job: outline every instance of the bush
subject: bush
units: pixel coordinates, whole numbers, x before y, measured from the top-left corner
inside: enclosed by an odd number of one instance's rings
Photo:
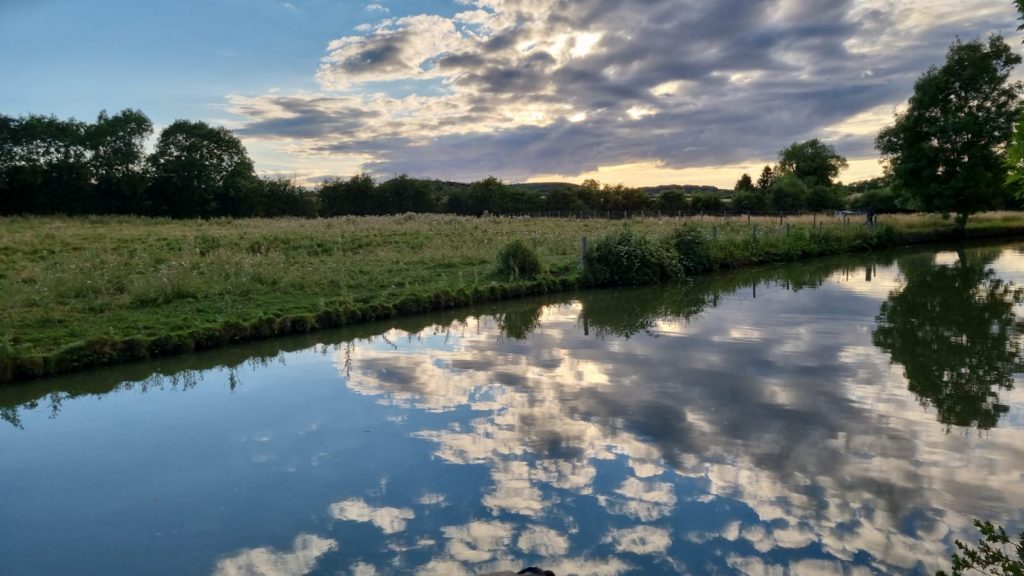
[[[585,255],[584,283],[597,286],[620,285],[639,285],[652,284],[679,276],[679,266],[674,253],[669,247],[652,242],[646,237],[627,229],[621,232],[598,239]]]
[[[1016,541],[1009,537],[1003,527],[976,520],[975,524],[982,536],[976,548],[957,539],[954,544],[959,552],[952,554],[952,576],[960,576],[971,573],[1014,575],[1024,574],[1024,531],[1019,535]],[[947,576],[946,572],[939,570],[936,576]]]
[[[511,281],[534,278],[543,271],[543,266],[536,251],[521,240],[513,240],[504,246],[499,253],[496,271],[497,277]]]
[[[708,240],[703,230],[694,226],[687,225],[676,230],[669,238],[669,244],[676,253],[679,270],[682,274],[688,276],[702,273],[711,270],[714,265]]]

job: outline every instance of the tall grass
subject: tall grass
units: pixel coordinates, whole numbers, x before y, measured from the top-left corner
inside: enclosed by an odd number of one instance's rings
[[[235,341],[572,287],[579,281],[580,243],[585,236],[593,247],[599,238],[621,232],[624,226],[653,245],[664,246],[683,222],[679,218],[639,219],[628,222],[599,220],[480,218],[439,215],[404,215],[387,217],[346,217],[327,219],[272,219],[188,221],[126,217],[17,217],[0,219],[0,382],[77,369],[85,366],[216,346]],[[706,239],[712,269],[871,248],[906,241],[938,238],[954,229],[953,222],[927,216],[887,216],[873,229],[837,218],[789,217],[783,222],[771,217],[692,218],[685,221]],[[534,279],[520,277],[496,278],[494,273],[499,249],[519,239],[538,256],[544,274]],[[1012,213],[992,213],[972,218],[968,232],[991,235],[1024,232],[1024,216]]]

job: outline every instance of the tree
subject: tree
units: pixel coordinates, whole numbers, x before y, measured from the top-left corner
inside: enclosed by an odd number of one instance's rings
[[[952,576],[961,576],[969,574],[986,574],[1006,576],[1024,576],[1024,530],[1020,533],[1015,541],[1008,535],[1002,526],[997,526],[987,521],[975,520],[975,525],[982,536],[976,548],[959,540],[954,541],[958,551],[952,555]],[[939,571],[935,576],[947,576],[947,572]]]
[[[905,279],[904,289],[892,293],[881,307],[872,339],[874,344],[890,354],[892,361],[903,366],[909,389],[923,404],[935,407],[939,421],[948,426],[974,426],[984,430],[994,427],[1009,408],[1000,402],[996,390],[1013,390],[1015,381],[1014,374],[1024,370],[1024,357],[1020,338],[1024,331],[1024,322],[1017,316],[1016,309],[1024,300],[1024,290],[997,277],[990,264],[1000,254],[999,250],[980,249],[972,251],[961,250],[956,264],[949,266],[935,264],[933,257],[910,256],[899,261],[899,268]]]
[[[762,213],[767,212],[769,201],[767,194],[758,189],[756,190],[742,190],[733,194],[731,205],[733,211],[739,213]]]
[[[350,177],[347,181],[339,180],[331,180],[323,182],[317,191],[320,207],[320,216],[329,217],[347,215],[369,215],[373,206],[377,203],[375,199],[377,185],[369,174],[361,174]]]
[[[1017,28],[1018,32],[1024,30],[1024,0],[1013,0],[1013,3],[1018,12],[1018,20],[1022,22]]]
[[[411,212],[421,213],[432,212],[436,210],[436,203],[433,182],[427,180],[410,178],[406,173],[379,184],[377,191],[378,205],[373,208],[372,213],[377,214],[391,214]]]
[[[582,211],[587,209],[586,205],[582,200],[574,189],[568,186],[558,186],[548,191],[544,199],[544,209],[554,211]]]
[[[103,213],[137,213],[142,211],[143,196],[147,182],[145,171],[145,144],[153,129],[150,119],[139,110],[126,109],[110,117],[105,110],[100,112],[95,123],[86,128],[85,140],[90,153],[89,165],[93,181],[96,187],[97,211]]]
[[[708,193],[699,193],[693,195],[691,199],[691,210],[699,212],[720,212],[724,210],[724,203],[722,199],[718,194]]]
[[[657,209],[668,212],[674,212],[687,211],[689,207],[687,196],[683,191],[676,189],[671,189],[660,193],[656,199]]]
[[[147,160],[153,175],[148,196],[151,211],[156,214],[177,217],[245,216],[255,212],[259,192],[253,164],[240,140],[224,127],[214,128],[204,122],[178,120],[163,130],[158,140],[155,150]]]
[[[492,213],[504,211],[504,200],[509,194],[508,187],[500,180],[492,176],[471,184],[468,196],[470,214],[481,215],[486,212]]]
[[[959,227],[964,229],[971,214],[997,205],[1003,194],[1007,172],[1003,151],[1011,141],[1015,119],[1020,115],[1020,83],[1009,81],[1010,71],[1022,60],[999,35],[992,35],[987,44],[977,39],[968,42],[956,41],[949,48],[944,66],[930,68],[917,81],[906,111],[898,116],[894,124],[882,130],[875,143],[888,163],[896,191],[906,193],[924,209],[956,214]]]
[[[776,211],[783,212],[793,212],[802,208],[805,204],[808,191],[806,184],[794,174],[790,173],[785,173],[773,183],[770,192],[770,198],[771,208]]]
[[[762,192],[768,192],[775,180],[776,174],[771,166],[766,165],[763,169],[756,185],[757,189]]]
[[[0,214],[30,213],[58,213],[78,214],[92,212],[95,202],[94,190],[90,182],[88,162],[88,149],[85,143],[86,124],[73,119],[61,120],[52,116],[31,115],[15,118],[0,116]]]
[[[844,203],[838,188],[834,186],[817,185],[809,188],[805,201],[807,209],[813,212],[820,212],[841,209]]]
[[[840,171],[848,166],[846,158],[836,153],[833,146],[822,142],[818,139],[813,139],[800,143],[795,143],[779,152],[779,170],[783,173],[793,174],[809,187],[820,186],[829,186]]]
[[[310,218],[318,216],[317,194],[300,186],[286,178],[278,177],[262,181],[258,215],[266,217],[296,216]]]
[[[750,191],[754,190],[754,184],[751,178],[748,174],[744,173],[734,186],[734,191],[738,192],[741,191]]]

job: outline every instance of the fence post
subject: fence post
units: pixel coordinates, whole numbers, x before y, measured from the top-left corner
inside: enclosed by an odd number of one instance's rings
[[[752,224],[751,223],[751,217],[750,212],[747,213],[748,225]]]
[[[718,226],[714,225],[712,227],[712,240],[716,240],[717,238],[717,227]]]
[[[588,248],[587,238],[584,236],[581,240],[581,249],[579,263],[579,268],[582,272],[585,268],[585,258]]]
[[[752,229],[752,239],[756,244],[757,238],[757,226],[753,224]]]
[[[787,238],[789,236],[790,232],[790,223],[787,222],[785,225]]]

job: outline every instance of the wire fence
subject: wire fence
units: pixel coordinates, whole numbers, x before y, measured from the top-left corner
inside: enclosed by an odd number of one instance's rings
[[[820,222],[848,225],[858,223],[870,226],[880,221],[884,215],[864,211],[844,210],[821,212],[798,211],[790,212],[744,212],[740,213],[727,211],[688,211],[640,210],[636,211],[622,210],[588,210],[584,211],[554,211],[495,213],[487,215],[498,217],[520,218],[592,219],[609,220],[654,219],[672,219],[684,221],[700,221],[716,219],[730,221],[746,221],[749,225],[767,220],[777,220],[780,225],[788,221],[794,221],[802,223],[809,222],[816,225]]]

